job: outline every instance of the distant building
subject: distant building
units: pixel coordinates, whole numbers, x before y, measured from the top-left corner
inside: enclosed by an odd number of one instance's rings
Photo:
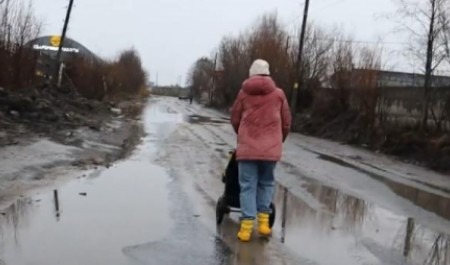
[[[351,83],[350,87],[354,87],[361,83],[365,79],[373,79],[369,82],[375,82],[376,86],[381,87],[423,87],[425,82],[425,74],[420,74],[410,73],[390,71],[377,70],[359,69],[355,69],[350,72],[334,74],[331,78],[332,87],[338,83],[338,80],[348,84]],[[431,87],[450,87],[450,76],[441,76],[433,75],[431,81]]]
[[[381,87],[423,87],[425,83],[425,74],[406,73],[402,72],[384,71],[378,71],[377,85]],[[450,86],[450,76],[439,76],[433,75],[431,81],[431,87],[443,87]]]
[[[56,58],[57,53],[61,40],[61,36],[44,36],[35,39],[27,43],[26,46],[30,47],[44,55],[54,58]],[[97,60],[101,60],[96,55],[84,46],[76,41],[67,37],[66,36],[62,50],[62,57],[65,58],[75,55],[81,56],[88,59]]]
[[[38,52],[39,55],[37,63],[36,75],[46,77],[51,76],[54,72],[55,62],[60,43],[61,43],[61,37],[56,35],[57,36],[45,36],[39,37],[27,43],[26,46]],[[62,62],[75,56],[78,56],[86,59],[92,62],[95,61],[101,61],[101,59],[96,55],[84,46],[76,41],[70,38],[66,37],[61,51],[61,56]]]

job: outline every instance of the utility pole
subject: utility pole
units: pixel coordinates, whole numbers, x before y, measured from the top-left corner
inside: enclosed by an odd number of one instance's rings
[[[216,52],[213,66],[212,87],[211,85],[210,89],[210,96],[209,94],[210,100],[210,105],[212,105],[213,101],[214,94],[215,88],[215,79],[216,71],[217,59],[218,55]]]
[[[150,69],[148,74],[149,86],[152,82],[152,73]]]
[[[289,55],[289,46],[290,42],[289,44],[290,40],[290,36],[288,35],[286,38],[286,45],[285,49],[286,55]]]
[[[11,25],[9,21],[9,16],[10,0],[6,0],[6,4],[3,17],[1,23],[2,26],[6,26],[7,30],[6,35],[7,33],[6,40],[6,50],[8,50],[9,51],[11,43]],[[4,0],[0,2],[0,4],[3,4],[5,0]]]
[[[59,77],[60,72],[61,58],[62,49],[64,44],[65,39],[68,25],[72,9],[74,0],[70,0],[65,19],[63,29],[59,46],[56,58],[56,65],[55,69],[54,78]],[[58,80],[58,84],[59,82],[61,80]]]
[[[296,63],[296,80],[294,84],[291,102],[291,108],[292,116],[295,118],[298,93],[302,75],[301,74],[301,67],[303,52],[305,35],[306,33],[307,23],[309,8],[309,0],[305,0],[305,4],[304,9],[302,27],[299,42],[299,48],[298,55]]]
[[[431,0],[431,10],[432,10],[430,19],[429,28],[427,39],[427,52],[425,70],[424,93],[423,111],[422,124],[422,130],[427,130],[428,123],[428,119],[430,108],[429,109],[430,97],[431,82],[433,71],[433,54],[435,43],[435,39],[434,35],[436,34],[436,29],[435,31],[437,16],[436,5],[438,4],[436,0]]]

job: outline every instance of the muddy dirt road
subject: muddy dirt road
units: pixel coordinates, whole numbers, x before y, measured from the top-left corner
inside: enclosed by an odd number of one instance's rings
[[[450,178],[380,156],[338,144],[292,134],[286,143],[284,158],[277,168],[278,187],[276,198],[278,212],[273,239],[268,242],[255,238],[250,244],[241,244],[235,238],[238,215],[231,215],[217,231],[215,223],[215,202],[222,192],[221,174],[227,161],[227,153],[234,146],[235,138],[227,117],[217,112],[171,98],[154,98],[149,101],[143,120],[147,136],[131,157],[108,168],[76,173],[76,180],[63,184],[53,185],[21,197],[10,207],[0,212],[0,264],[14,265],[81,264],[109,265],[130,264],[316,264],[320,265],[399,264],[450,264]],[[286,226],[283,234],[281,227],[281,212],[286,197]]]

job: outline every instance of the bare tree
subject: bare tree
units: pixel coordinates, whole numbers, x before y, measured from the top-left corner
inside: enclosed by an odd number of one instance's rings
[[[297,95],[297,108],[305,109],[311,106],[313,95],[312,97],[313,92],[322,86],[324,82],[326,82],[328,73],[330,72],[330,59],[335,40],[332,36],[332,32],[328,32],[312,23],[310,23],[306,30],[305,37],[302,60],[300,63],[300,69],[299,74],[295,68],[295,62],[298,58],[299,46],[298,40],[292,45],[290,50],[291,56],[292,79],[293,81],[296,75],[300,74],[300,80],[302,84],[305,84]],[[293,87],[293,83],[291,82],[288,87]]]
[[[242,35],[236,38],[224,38],[221,43],[218,50],[218,67],[222,72],[221,76],[217,81],[215,98],[213,99],[217,102],[213,104],[224,105],[228,105],[232,103],[240,88],[243,80],[248,76],[248,68],[250,64],[250,58],[247,49],[247,39]]]
[[[143,68],[139,54],[134,48],[123,50],[116,60],[108,61],[102,61],[92,60],[79,56],[69,57],[66,61],[66,78],[63,82],[69,82],[69,84],[82,95],[87,98],[103,100],[111,100],[135,97],[146,96],[147,92],[147,82],[148,74]]]
[[[433,74],[438,67],[443,63],[448,56],[447,36],[446,36],[449,26],[448,14],[449,0],[394,0],[398,6],[396,14],[397,22],[400,27],[399,29],[405,31],[410,37],[410,45],[408,48],[408,54],[424,64],[423,70],[425,74],[423,106],[422,129],[426,130],[427,128],[433,84],[432,79]]]
[[[322,83],[328,74],[329,66],[330,52],[331,52],[335,42],[335,38],[330,38],[331,34],[326,32],[321,28],[310,23],[306,34],[307,38],[305,41],[305,47],[303,53],[304,58],[301,66],[304,70],[303,82],[308,82],[307,87],[313,88],[317,86],[317,82]],[[296,49],[296,53],[298,53],[298,49]]]
[[[298,49],[298,43],[290,37],[287,31],[278,18],[276,13],[271,13],[263,16],[255,23],[253,27],[237,37],[230,37],[223,39],[218,50],[218,62],[219,66],[223,71],[217,87],[219,99],[224,104],[230,104],[234,99],[243,81],[248,75],[248,69],[251,63],[254,59],[261,58],[266,60],[270,63],[271,69],[271,74],[278,86],[284,89],[287,95],[291,91],[296,73],[294,65]],[[302,61],[302,67],[304,75],[303,80],[307,81],[311,88],[318,87],[326,75],[328,52],[331,48],[332,40],[326,36],[325,32],[319,28],[310,26],[307,33],[307,41],[305,44],[305,57]],[[299,97],[303,96],[299,93]]]
[[[288,35],[283,26],[280,22],[276,13],[271,13],[263,16],[258,20],[253,31],[251,32],[247,41],[248,56],[250,61],[252,61],[258,58],[263,58],[269,61],[271,66],[271,73],[277,83],[280,87],[287,88],[291,86],[290,81],[290,74],[291,62],[289,58],[289,54],[286,52],[288,48],[287,45]]]
[[[354,55],[354,50],[352,42],[346,42],[342,36],[337,39],[336,45],[334,45],[330,61],[331,68],[333,73],[330,79],[331,86],[338,90],[337,94],[339,105],[339,111],[347,111],[349,108],[349,94],[352,87],[352,76],[354,68],[354,64],[355,60]]]
[[[201,98],[202,94],[208,92],[211,85],[210,83],[211,79],[214,69],[214,63],[209,58],[203,57],[196,61],[189,71],[188,76],[188,85],[190,88],[192,93],[195,98]]]
[[[16,1],[6,0],[0,7],[0,59],[4,64],[9,66],[5,70],[0,73],[0,84],[9,87],[21,87],[30,83],[34,77],[34,71],[36,56],[31,50],[25,47],[26,43],[35,38],[39,35],[42,25],[40,21],[35,17],[33,8],[32,1]]]

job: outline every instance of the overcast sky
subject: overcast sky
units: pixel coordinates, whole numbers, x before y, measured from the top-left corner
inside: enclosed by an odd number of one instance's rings
[[[132,0],[75,0],[68,35],[103,57],[114,57],[122,50],[134,46],[141,55],[144,64],[154,80],[157,71],[160,84],[171,84],[176,82],[179,75],[183,75],[183,82],[190,66],[200,56],[209,55],[224,35],[237,33],[252,24],[258,17],[266,12],[276,11],[285,24],[293,28],[301,23],[303,0]],[[376,18],[381,14],[392,12],[394,8],[390,0],[311,0],[310,21],[323,26],[341,26],[357,40],[372,41],[382,37],[383,41],[398,42],[404,41],[392,35],[393,23],[386,19]],[[44,34],[60,34],[66,10],[69,0],[32,0],[39,17],[45,21]],[[390,67],[405,68],[394,61],[389,61]],[[388,44],[389,49],[398,49],[398,44]]]

